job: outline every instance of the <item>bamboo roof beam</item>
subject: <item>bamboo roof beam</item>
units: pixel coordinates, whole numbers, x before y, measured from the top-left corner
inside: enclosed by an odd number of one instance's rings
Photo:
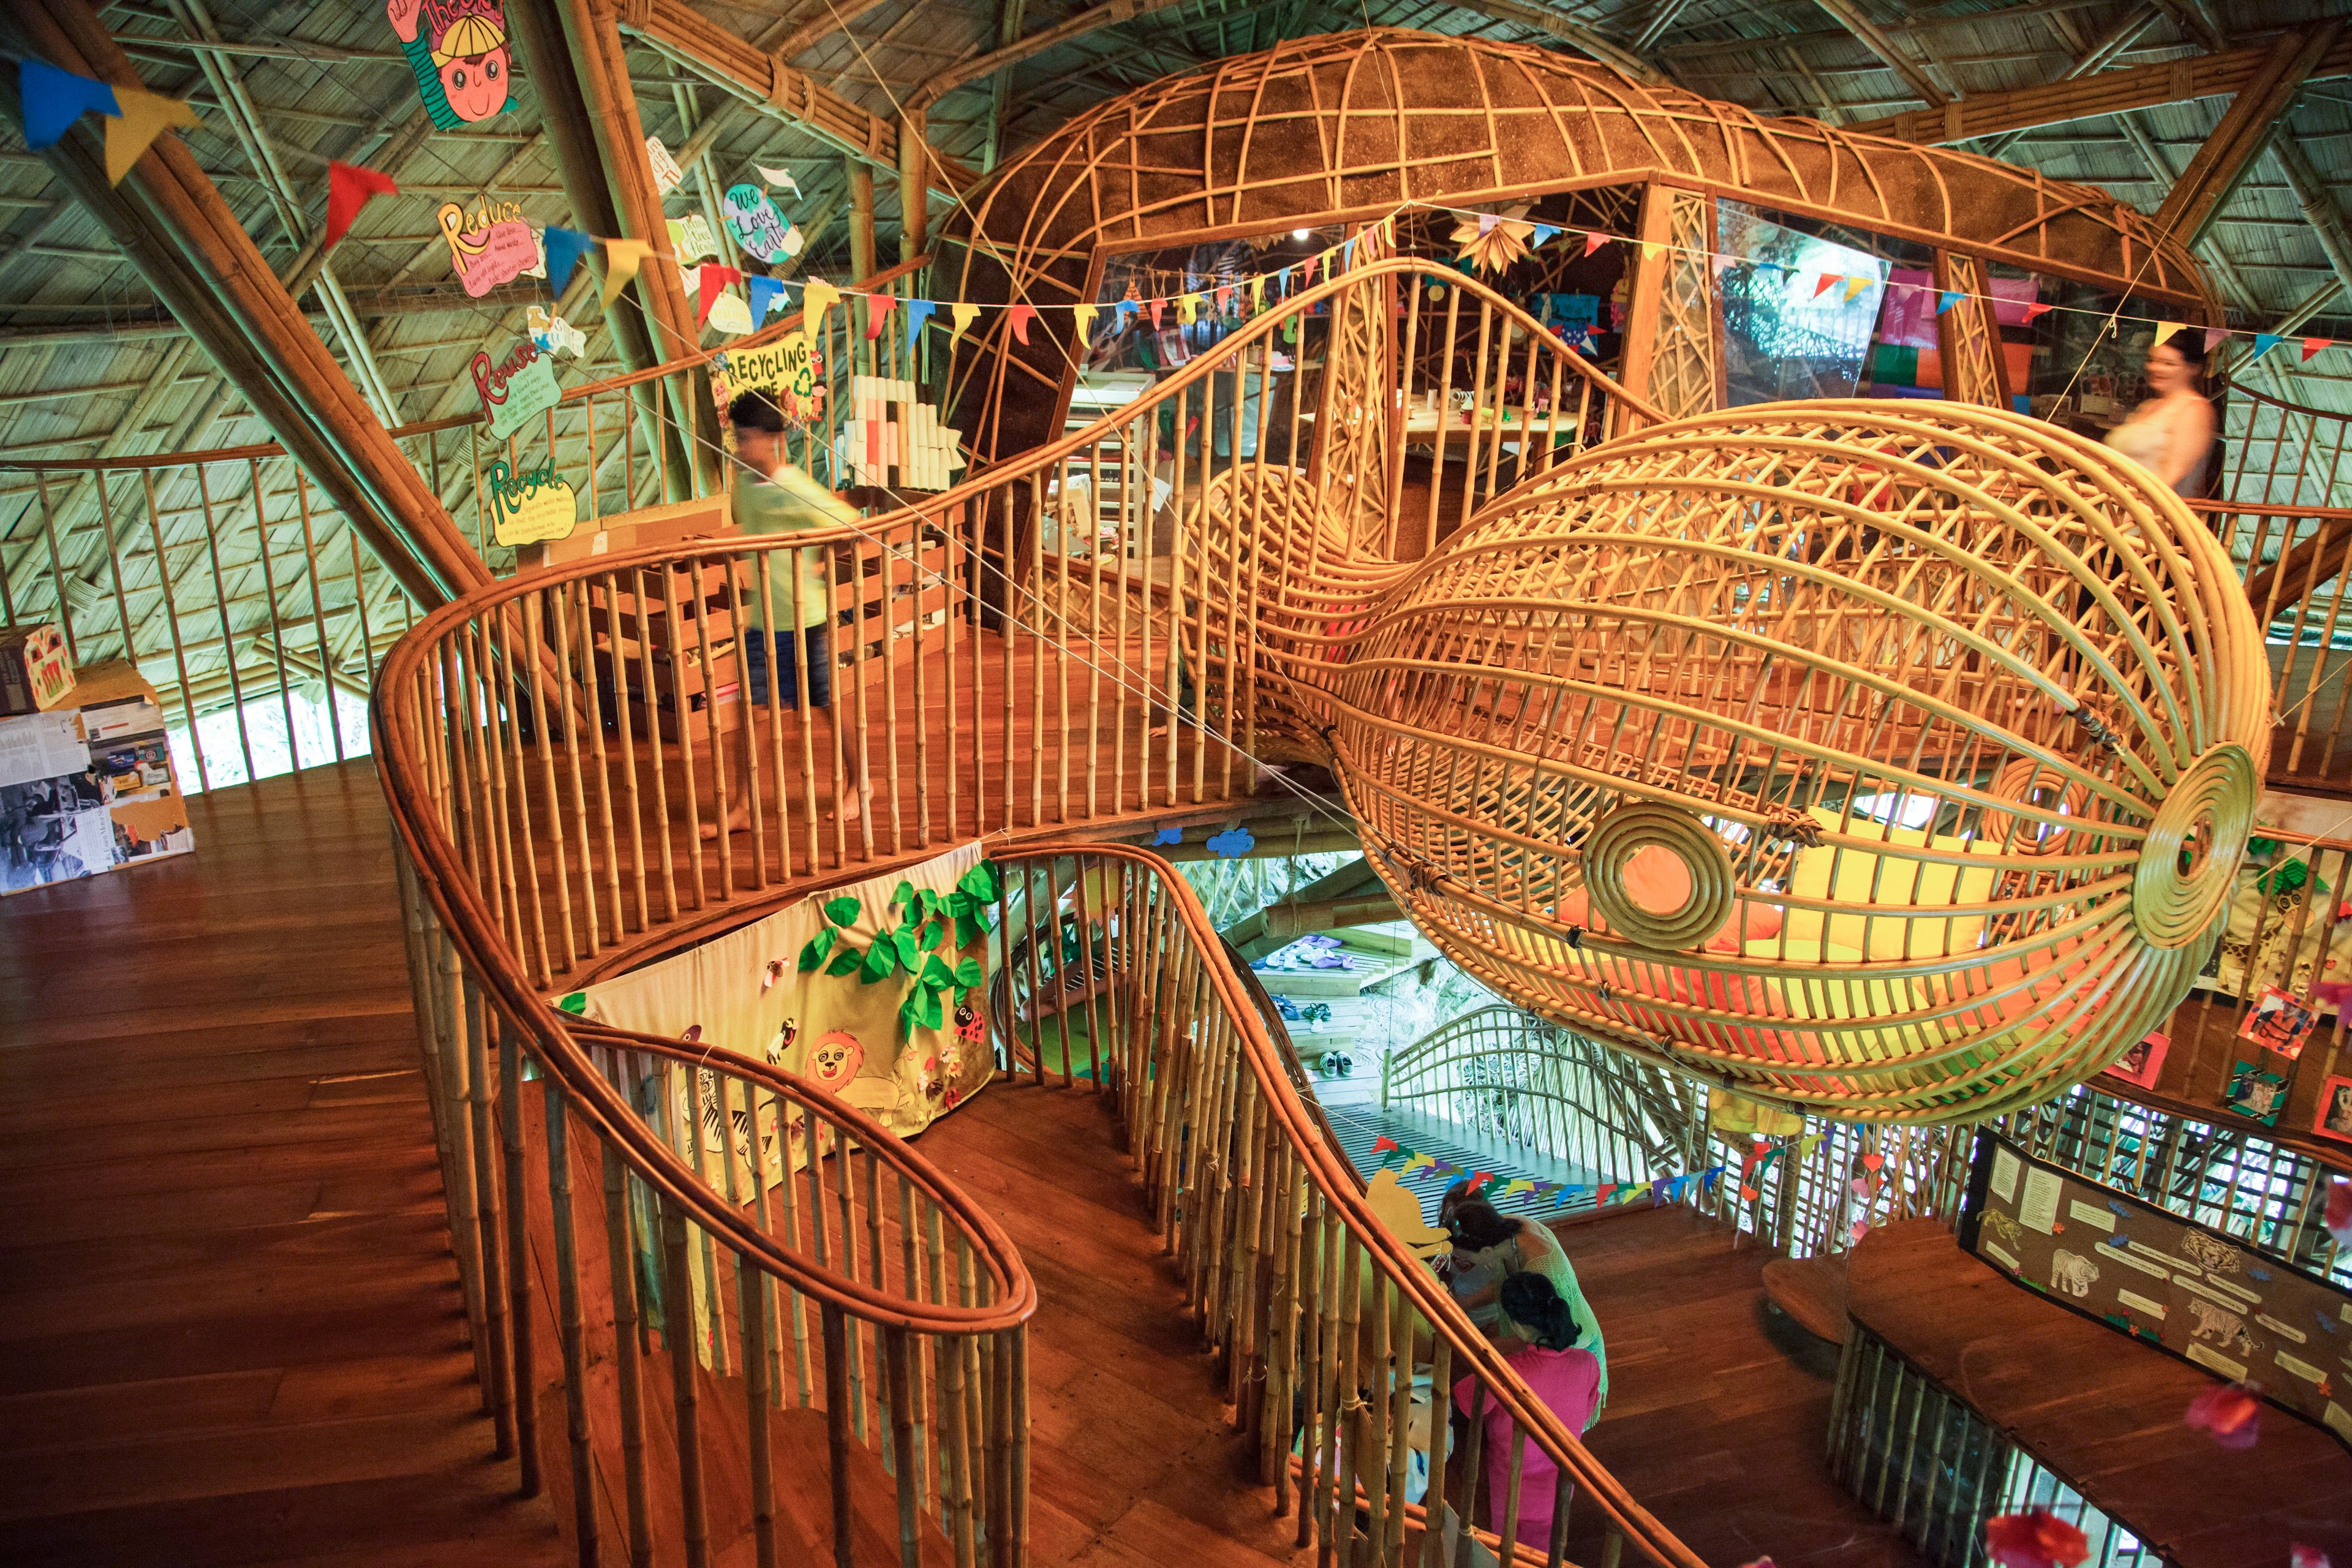
[[[2326,181],[2315,168],[2293,135],[2273,137],[2269,145],[2336,277],[2336,288],[2323,287],[2300,307],[2291,324],[2299,327],[2342,291],[2352,292],[2352,226]]]
[[[2192,244],[2208,229],[2218,211],[2268,142],[2282,115],[2343,31],[2341,21],[2326,22],[2300,36],[2285,34],[2273,46],[2261,71],[2236,96],[2218,125],[2168,193],[2155,216],[2156,226]]]
[[[2163,12],[2155,0],[2146,1],[2119,16],[2096,38],[2083,47],[2071,65],[2055,80],[2070,82],[2105,69],[2116,57],[2131,46]],[[1982,149],[1987,156],[2002,157],[2026,132],[2014,130],[1990,140]],[[2075,32],[2063,13],[2052,13],[2052,22],[2068,35]]]
[[[2215,96],[2240,94],[2262,74],[2273,53],[2266,46],[2099,72],[2086,77],[2010,90],[1970,94],[1937,109],[1909,111],[1846,127],[1851,131],[1926,144],[1944,144]],[[2338,38],[2313,66],[2305,80],[2352,76],[2352,42]]]
[[[1950,100],[1927,75],[1925,69],[1872,21],[1853,0],[1815,0],[1818,5],[1891,68],[1931,108],[1941,108]]]

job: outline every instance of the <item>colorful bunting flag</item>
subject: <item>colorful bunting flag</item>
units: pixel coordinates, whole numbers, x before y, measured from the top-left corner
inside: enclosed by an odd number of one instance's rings
[[[1091,342],[1092,327],[1098,313],[1097,307],[1090,304],[1082,304],[1074,308],[1074,318],[1076,329],[1076,340],[1081,346]]]
[[[2208,354],[2224,340],[2232,335],[2229,330],[2219,328],[2208,328],[2204,334],[2204,348]]]
[[[397,195],[399,188],[392,177],[380,172],[332,160],[329,165],[329,192],[324,245],[331,251],[347,233],[366,204],[377,195]],[[572,231],[548,229],[548,253],[551,269],[553,266],[555,236]],[[592,242],[587,236],[578,236],[583,249]],[[575,251],[571,260],[578,260]]]
[[[194,109],[186,101],[125,87],[114,90],[119,108],[117,117],[108,120],[105,137],[106,167],[110,184],[118,184],[159,135],[168,127],[193,129],[202,123]]]
[[[543,249],[551,292],[560,298],[583,257],[596,245],[593,235],[551,225],[543,232]],[[331,219],[335,207],[331,194]],[[373,172],[362,170],[356,172],[367,175]]]
[[[824,315],[840,300],[839,290],[824,279],[811,278],[803,286],[803,304],[805,327],[813,331],[819,327]]]
[[[2025,323],[2030,324],[2039,317],[2055,308],[2053,304],[2038,301],[2026,304],[2023,320]]]
[[[1591,257],[1603,246],[1609,243],[1611,237],[1601,233],[1595,232],[1587,234],[1584,254],[1587,258]]]
[[[866,338],[870,341],[878,337],[897,302],[896,297],[887,294],[868,293],[863,296],[866,306]]]
[[[1818,298],[1838,281],[1838,275],[1826,273],[1818,274],[1813,292],[1813,298]]]
[[[1154,299],[1148,302],[1154,331],[1161,330],[1164,317],[1165,300],[1160,299]]]
[[[2282,334],[2256,333],[2254,339],[2254,345],[2250,360],[2258,360],[2284,339]]]
[[[1847,277],[1843,296],[1844,301],[1850,303],[1857,299],[1872,280],[1868,277],[1857,276]]]
[[[19,83],[25,135],[28,147],[37,152],[55,144],[83,112],[92,110],[113,117],[121,113],[114,89],[107,83],[69,72],[28,57],[19,66]]]
[[[785,288],[781,280],[763,274],[754,274],[746,280],[751,316],[756,324],[764,322],[768,314],[775,308],[785,301]]]
[[[2306,363],[2326,348],[2332,345],[2334,340],[2319,337],[2308,337],[2302,340],[2302,361]]]
[[[910,299],[907,302],[908,327],[907,352],[909,358],[913,357],[919,345],[925,324],[937,309],[935,301]]]
[[[703,264],[698,270],[698,292],[697,322],[698,330],[706,323],[712,307],[726,284],[740,281],[742,276],[738,268],[718,264]]]
[[[1401,1147],[1393,1138],[1384,1135],[1376,1139],[1372,1148],[1374,1153],[1397,1150]]]
[[[607,239],[603,242],[606,265],[606,275],[602,292],[602,301],[608,308],[628,284],[636,278],[645,259],[654,252],[651,245],[644,241],[625,239]]]
[[[1562,233],[1559,227],[1539,224],[1534,226],[1530,248],[1539,248]]]
[[[2161,346],[2170,338],[2183,330],[2184,323],[2173,321],[2163,321],[2157,325],[2152,346]]]
[[[1036,314],[1035,307],[1026,303],[1017,303],[1007,308],[1007,323],[1016,341],[1024,347],[1028,344],[1028,323]]]
[[[1948,312],[1957,305],[1965,296],[1964,291],[1953,290],[1945,290],[1940,293],[1937,311],[1938,316]]]
[[[977,318],[981,308],[976,304],[958,301],[950,306],[951,325],[950,339],[951,345],[958,340]]]

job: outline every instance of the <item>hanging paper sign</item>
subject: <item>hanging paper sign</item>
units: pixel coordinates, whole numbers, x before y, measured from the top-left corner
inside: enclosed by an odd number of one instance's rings
[[[527,340],[495,366],[488,351],[477,352],[470,369],[484,409],[488,414],[490,434],[502,440],[519,433],[532,416],[558,405],[562,395],[554,377],[552,360],[542,354],[536,345]]]
[[[675,258],[681,265],[688,265],[707,258],[719,256],[719,246],[708,222],[700,213],[695,213],[682,219],[668,219],[667,224]]]
[[[646,144],[652,172],[659,193],[666,195],[684,182],[684,173],[658,136],[647,136]]]
[[[726,224],[744,250],[763,261],[772,262],[786,256],[786,236],[790,226],[761,187],[747,183],[731,185],[723,196],[723,215]]]
[[[509,96],[510,68],[507,26],[500,0],[387,0],[385,10],[433,123],[441,130],[454,130],[497,114],[505,107]]]
[[[817,359],[805,332],[794,331],[765,345],[731,350],[714,357],[714,365],[720,374],[713,378],[714,393],[723,406],[744,391],[765,391],[774,398],[786,418],[802,424],[816,420],[823,413],[823,393]]]
[[[540,467],[517,473],[502,457],[488,464],[485,478],[493,500],[493,535],[498,542],[510,546],[567,538],[577,523],[577,495],[569,482],[557,479],[552,457]]]
[[[788,258],[797,258],[805,247],[806,236],[795,224],[786,229],[782,244],[783,255]]]
[[[755,164],[754,168],[772,187],[788,189],[796,196],[802,194],[795,179],[792,173],[788,170]]]
[[[731,335],[745,335],[754,329],[747,304],[741,297],[731,292],[720,292],[711,302],[707,314],[707,321],[711,328]]]
[[[527,309],[527,326],[534,344],[543,354],[568,353],[576,356],[585,350],[585,333],[535,304]]]
[[[436,218],[451,252],[454,272],[470,296],[479,298],[491,288],[543,268],[539,244],[529,225],[522,220],[519,203],[491,201],[485,195],[469,207],[455,202],[442,203]]]

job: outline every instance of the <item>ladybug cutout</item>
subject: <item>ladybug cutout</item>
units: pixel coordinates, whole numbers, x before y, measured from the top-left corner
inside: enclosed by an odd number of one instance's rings
[[[967,1003],[958,1005],[953,1016],[956,1039],[961,1044],[977,1047],[982,1040],[984,1030],[982,1022],[976,1009]]]

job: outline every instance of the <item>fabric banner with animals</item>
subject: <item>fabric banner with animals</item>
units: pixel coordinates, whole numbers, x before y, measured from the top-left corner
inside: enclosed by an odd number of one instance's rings
[[[2352,1447],[2352,1294],[2323,1278],[2251,1249],[2244,1241],[2025,1154],[2017,1145],[1988,1131],[1979,1135],[1960,1231],[1961,1246],[2024,1287],[2233,1383],[2258,1384],[2263,1398],[2327,1428]]]

